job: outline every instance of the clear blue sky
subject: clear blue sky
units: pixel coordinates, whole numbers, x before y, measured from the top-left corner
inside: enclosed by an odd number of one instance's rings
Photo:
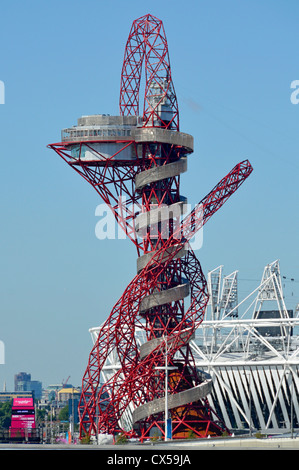
[[[33,380],[40,380],[46,386],[71,376],[70,383],[80,385],[91,347],[89,329],[103,322],[135,273],[136,253],[129,241],[99,241],[95,235],[95,209],[100,201],[95,191],[53,152],[47,148],[47,144],[60,141],[60,129],[73,125],[81,115],[99,113],[118,114],[120,76],[125,44],[133,20],[150,12],[163,21],[168,41],[174,82],[179,102],[181,130],[193,134],[195,141],[195,152],[189,159],[189,170],[182,179],[182,193],[194,205],[239,161],[248,158],[254,167],[254,173],[234,196],[205,226],[203,248],[197,252],[205,273],[223,263],[227,274],[238,268],[240,279],[259,279],[265,264],[280,258],[282,274],[296,281],[287,283],[287,307],[294,308],[299,301],[298,210],[298,183],[299,161],[298,148],[299,106],[291,103],[291,81],[299,79],[298,55],[299,45],[298,25],[299,5],[296,0],[250,0],[122,1],[68,0],[45,2],[34,0],[12,0],[1,4],[0,29],[1,58],[0,78],[5,84],[5,105],[0,105],[1,217],[0,339],[5,345],[5,364],[0,366],[0,390],[5,382],[12,390],[14,374],[23,371],[31,373]],[[253,281],[240,281],[240,296],[258,284]]]

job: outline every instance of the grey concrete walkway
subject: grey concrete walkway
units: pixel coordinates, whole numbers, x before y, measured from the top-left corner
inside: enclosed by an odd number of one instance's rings
[[[143,450],[147,451],[164,453],[168,451],[181,451],[185,452],[189,450],[196,450],[200,451],[205,450],[299,450],[299,438],[266,438],[262,439],[252,438],[225,438],[217,439],[193,440],[176,442],[170,441],[166,443],[162,442],[153,444],[130,443],[122,445],[98,445],[52,444],[42,444],[38,445],[30,444],[0,444],[0,451],[5,450],[91,450],[98,451],[105,450],[114,451],[121,450],[132,451],[132,455],[135,450],[139,452]]]

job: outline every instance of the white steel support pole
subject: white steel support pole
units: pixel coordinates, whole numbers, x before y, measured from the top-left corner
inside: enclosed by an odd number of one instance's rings
[[[252,371],[253,370],[249,369],[250,370],[249,379],[249,419],[250,417],[249,425],[250,437],[252,437],[252,389],[251,385],[252,375]]]
[[[168,410],[168,370],[174,370],[178,368],[174,366],[172,366],[168,367],[168,354],[167,337],[163,336],[165,343],[165,365],[163,366],[158,366],[154,368],[157,370],[165,370],[165,406],[164,410],[165,416],[165,433],[164,440],[166,441],[168,440],[167,435],[167,430]]]
[[[291,399],[290,397],[291,401],[291,436],[292,440],[294,436],[294,422],[293,409],[294,391],[294,379],[292,371],[291,372]]]
[[[168,410],[168,360],[167,341],[167,336],[165,336],[165,434],[164,438],[166,442],[168,440],[167,435],[167,430]]]

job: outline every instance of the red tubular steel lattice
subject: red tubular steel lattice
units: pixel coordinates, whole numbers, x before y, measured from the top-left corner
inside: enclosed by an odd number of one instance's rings
[[[192,137],[179,131],[179,113],[171,75],[167,42],[162,22],[150,14],[133,22],[126,46],[121,78],[120,115],[124,120],[135,115],[139,121],[126,141],[116,137],[104,139],[105,144],[118,145],[117,152],[111,151],[110,158],[102,155],[98,146],[104,141],[95,139],[69,140],[48,146],[54,150],[95,188],[105,203],[109,205],[117,221],[138,249],[137,273],[113,308],[108,318],[100,328],[97,340],[92,348],[82,383],[82,393],[79,407],[80,419],[80,436],[124,432],[130,437],[148,438],[157,432],[164,435],[166,374],[165,369],[165,351],[170,369],[167,386],[168,406],[173,438],[187,437],[191,434],[200,437],[221,434],[225,428],[209,405],[207,396],[211,390],[211,379],[197,369],[189,343],[197,327],[203,319],[208,300],[207,284],[199,262],[189,244],[191,239],[251,174],[252,168],[247,160],[236,165],[189,214],[181,220],[186,208],[186,201],[180,194],[180,176],[186,169],[187,155],[192,152]],[[102,373],[112,355],[118,360],[119,369],[102,384]],[[145,70],[145,93],[143,115],[139,118],[139,97],[142,66]],[[136,337],[136,330],[144,332],[145,341],[140,346]],[[92,150],[96,156],[92,161],[84,159],[86,149]],[[134,157],[129,160],[122,158],[129,147]],[[79,153],[74,157],[74,147]],[[191,300],[186,307],[186,297]]]

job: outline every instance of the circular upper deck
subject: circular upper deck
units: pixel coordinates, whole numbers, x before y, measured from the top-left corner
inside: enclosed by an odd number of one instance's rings
[[[157,142],[178,145],[184,147],[192,152],[194,144],[192,136],[185,133],[159,128],[142,127],[142,117],[138,116],[113,116],[102,114],[104,115],[95,115],[83,116],[79,118],[77,126],[73,126],[62,130],[62,142],[79,142],[84,141],[133,140],[139,143],[144,142]]]
[[[62,142],[66,143],[71,142],[96,141],[119,140],[132,140],[132,129],[135,129],[141,119],[137,116],[118,116],[102,115],[98,115],[83,116],[77,120],[78,122],[77,126],[73,126],[62,130],[61,135]]]
[[[142,118],[138,116],[89,115],[79,118],[77,125],[62,130],[62,143],[71,150],[73,161],[98,162],[107,160],[130,161],[135,160],[142,156],[141,145],[147,143],[158,143],[171,145],[182,148],[184,154],[193,153],[193,137],[188,134],[176,131],[160,128],[142,127]]]

